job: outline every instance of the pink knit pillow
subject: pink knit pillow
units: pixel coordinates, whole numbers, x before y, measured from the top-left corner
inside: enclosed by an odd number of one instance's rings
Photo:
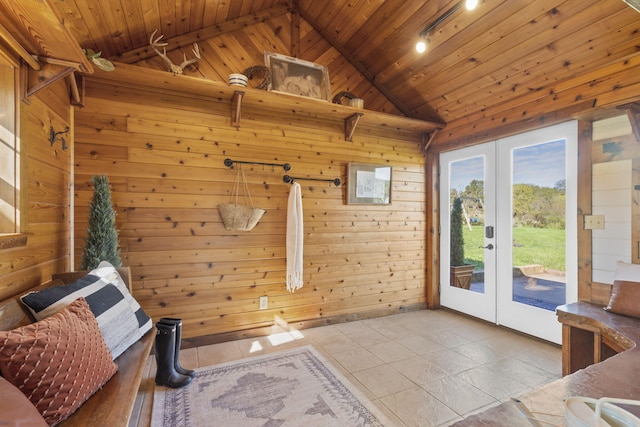
[[[635,317],[640,317],[640,282],[619,280],[615,280],[613,285],[609,303],[605,310],[620,314]]]
[[[9,331],[0,331],[0,371],[3,377],[20,389],[35,406],[49,425],[55,425],[68,417],[111,378],[117,370],[117,366],[112,360],[111,354],[104,341],[96,320],[84,298],[79,298],[57,314],[38,322]]]
[[[0,376],[0,396],[3,396],[0,400],[0,426],[16,426],[45,427],[48,425],[37,410],[22,392],[12,384]]]

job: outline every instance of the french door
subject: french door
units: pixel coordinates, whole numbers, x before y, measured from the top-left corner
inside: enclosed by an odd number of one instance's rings
[[[569,122],[467,148],[440,154],[441,255],[440,287],[441,305],[557,343],[561,343],[561,327],[555,316],[555,307],[577,299],[577,122]],[[458,241],[451,233],[451,212],[456,198],[462,208],[464,263],[473,265],[473,272],[470,277],[454,273],[451,267],[452,241]]]

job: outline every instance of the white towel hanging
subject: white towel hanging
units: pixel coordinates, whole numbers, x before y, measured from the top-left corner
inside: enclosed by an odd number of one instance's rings
[[[286,242],[287,263],[286,286],[288,291],[293,292],[303,286],[303,244],[304,234],[301,189],[300,185],[294,182],[291,187],[288,202],[287,219]]]

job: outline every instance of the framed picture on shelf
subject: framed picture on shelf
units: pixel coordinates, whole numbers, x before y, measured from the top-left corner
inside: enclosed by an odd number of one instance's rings
[[[270,52],[265,52],[265,65],[269,70],[271,74],[271,83],[268,90],[323,100],[330,101],[331,95],[328,71],[326,67],[318,64],[279,54]]]
[[[348,163],[348,177],[347,204],[369,204],[386,205],[391,204],[392,166],[386,166],[354,163]]]

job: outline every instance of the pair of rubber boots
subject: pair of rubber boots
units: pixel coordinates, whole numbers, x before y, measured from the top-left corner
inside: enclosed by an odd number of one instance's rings
[[[186,369],[181,366],[179,362],[179,354],[181,341],[182,327],[182,320],[173,318],[161,318],[156,324],[155,355],[157,366],[155,381],[157,385],[161,385],[173,388],[180,388],[189,384],[195,375],[195,371]]]

